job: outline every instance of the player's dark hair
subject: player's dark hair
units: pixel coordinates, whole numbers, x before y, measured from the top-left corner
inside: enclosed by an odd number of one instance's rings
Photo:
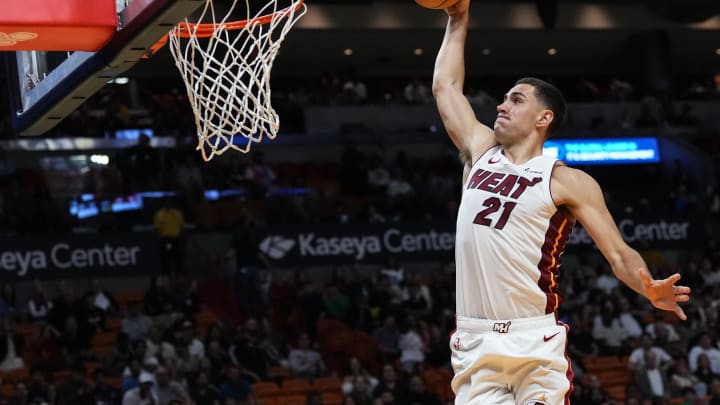
[[[566,114],[567,108],[565,98],[558,88],[544,80],[532,77],[526,77],[518,80],[515,84],[527,84],[533,86],[535,95],[539,101],[545,105],[545,107],[553,112],[554,118],[548,127],[546,137],[548,138],[554,135],[564,125],[566,118]]]

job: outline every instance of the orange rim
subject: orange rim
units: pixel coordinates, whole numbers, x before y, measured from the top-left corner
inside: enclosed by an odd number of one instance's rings
[[[298,10],[304,5],[304,0],[300,0],[294,7],[290,6],[270,14],[250,19],[223,23],[209,23],[199,24],[182,22],[177,25],[174,30],[177,36],[183,38],[189,38],[193,37],[202,38],[212,37],[217,30],[226,30],[230,31],[243,29],[247,26],[257,24],[263,25],[272,21],[272,20],[290,13],[292,8],[293,12]],[[166,45],[169,33],[165,35],[150,47],[150,52],[143,57],[146,58],[156,53]]]

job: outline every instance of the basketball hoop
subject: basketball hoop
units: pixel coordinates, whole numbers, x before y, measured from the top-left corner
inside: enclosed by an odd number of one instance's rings
[[[278,0],[270,0],[252,16],[249,0],[232,0],[232,4],[224,16],[217,14],[212,0],[207,0],[197,23],[191,23],[187,19],[172,30],[152,48],[153,54],[167,42],[186,86],[188,96],[195,118],[198,140],[198,147],[205,162],[231,149],[244,153],[249,152],[252,144],[260,142],[266,138],[275,139],[279,127],[279,118],[271,104],[270,73],[281,44],[290,29],[307,10],[304,0],[289,0],[287,8],[279,8]],[[247,19],[239,21],[228,21],[237,9],[238,3],[245,3]]]

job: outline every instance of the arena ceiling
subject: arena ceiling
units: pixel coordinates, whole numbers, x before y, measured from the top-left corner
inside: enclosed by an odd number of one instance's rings
[[[720,16],[713,10],[702,9],[702,18],[694,17],[692,22],[680,21],[662,14],[676,2],[668,0],[652,0],[654,11],[643,1],[606,1],[586,2],[577,0],[553,1],[473,1],[471,31],[468,41],[467,64],[469,71],[481,74],[642,74],[648,66],[666,60],[671,70],[678,73],[711,73],[720,71]],[[298,76],[352,67],[362,75],[432,74],[434,58],[441,41],[446,20],[445,12],[425,10],[407,0],[308,0],[310,11],[291,32],[283,45],[274,69],[276,74]],[[162,77],[175,75],[169,52],[163,51],[154,58],[137,65],[129,74],[140,77]],[[684,0],[685,9],[707,6],[709,0]],[[544,7],[554,7],[554,12],[543,16],[538,11]],[[551,47],[557,51],[553,56],[547,53]],[[346,55],[348,49],[352,49],[352,55]]]

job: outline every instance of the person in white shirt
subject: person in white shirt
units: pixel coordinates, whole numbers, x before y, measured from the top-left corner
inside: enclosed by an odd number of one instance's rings
[[[153,392],[152,388],[154,383],[154,379],[152,375],[146,372],[142,372],[139,378],[139,386],[129,390],[123,395],[122,405],[159,405],[159,401],[157,397]]]
[[[294,376],[300,378],[306,378],[311,379],[323,375],[326,368],[321,356],[317,351],[311,349],[311,343],[309,337],[305,332],[298,337],[297,347],[291,350],[288,357],[288,367]]]
[[[672,363],[672,357],[663,349],[657,346],[653,346],[653,342],[651,336],[648,334],[644,334],[641,339],[640,346],[632,351],[629,357],[628,361],[630,369],[636,370],[645,366],[645,352],[652,352],[659,364],[659,367],[664,369]]]
[[[627,333],[628,337],[635,338],[639,337],[643,334],[643,330],[641,325],[631,311],[631,306],[628,299],[621,297],[618,302],[619,308],[618,319],[623,328]]]
[[[705,354],[710,361],[710,368],[714,374],[720,374],[720,350],[712,346],[712,338],[708,332],[703,332],[698,339],[698,344],[691,349],[688,356],[688,364],[691,371],[694,372],[697,370],[698,358],[701,354]]]
[[[636,371],[635,380],[639,390],[647,399],[663,401],[669,397],[669,387],[667,375],[663,370],[657,367],[657,361],[653,352],[649,351],[645,353],[645,366]]]

